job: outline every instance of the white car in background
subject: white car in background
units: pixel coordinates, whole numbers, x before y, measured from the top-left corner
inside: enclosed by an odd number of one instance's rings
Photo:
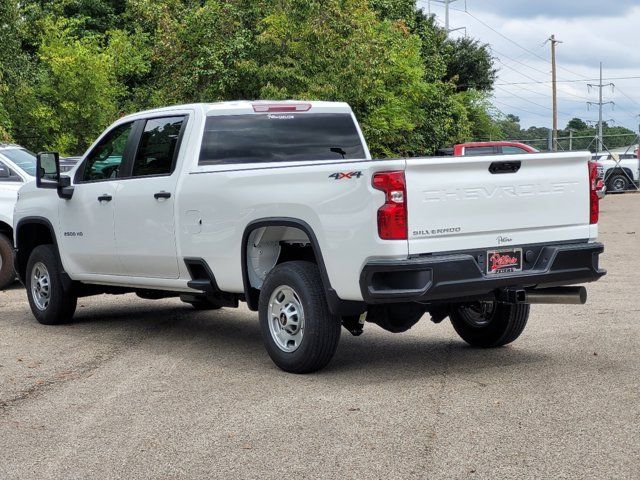
[[[18,145],[0,143],[0,289],[6,288],[15,279],[13,261],[13,213],[18,191],[23,184],[34,180],[36,165],[36,156],[31,152]]]
[[[13,213],[19,189],[24,183],[35,180],[36,160],[35,154],[24,148],[15,144],[0,143],[0,291],[12,283],[15,277],[13,259]],[[60,167],[62,172],[67,172],[72,169],[81,157],[69,157],[60,160]]]

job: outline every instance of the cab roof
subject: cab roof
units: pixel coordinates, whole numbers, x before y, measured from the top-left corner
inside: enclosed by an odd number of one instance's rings
[[[351,113],[351,108],[347,103],[343,102],[311,101],[301,100],[240,100],[236,101],[231,101],[208,103],[183,104],[164,107],[138,112],[122,117],[121,120],[126,118],[156,114],[170,113],[182,110],[198,110],[205,114],[230,114],[232,113],[241,114],[279,112],[295,112],[299,113],[308,112],[339,113]],[[273,107],[273,111],[268,109]]]

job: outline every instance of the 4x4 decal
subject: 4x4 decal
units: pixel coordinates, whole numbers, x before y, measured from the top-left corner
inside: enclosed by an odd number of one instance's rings
[[[333,178],[336,180],[346,179],[359,178],[363,175],[361,171],[353,171],[351,172],[339,172],[329,175],[329,178]]]

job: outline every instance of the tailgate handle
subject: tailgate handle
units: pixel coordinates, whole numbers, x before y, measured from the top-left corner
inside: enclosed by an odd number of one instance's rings
[[[516,173],[520,169],[521,165],[521,161],[506,161],[504,162],[492,162],[489,168],[489,172],[494,174]]]

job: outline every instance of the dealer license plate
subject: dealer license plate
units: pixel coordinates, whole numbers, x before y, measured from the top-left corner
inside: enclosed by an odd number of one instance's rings
[[[518,272],[522,270],[522,249],[507,249],[491,250],[487,251],[487,274],[500,274]]]

